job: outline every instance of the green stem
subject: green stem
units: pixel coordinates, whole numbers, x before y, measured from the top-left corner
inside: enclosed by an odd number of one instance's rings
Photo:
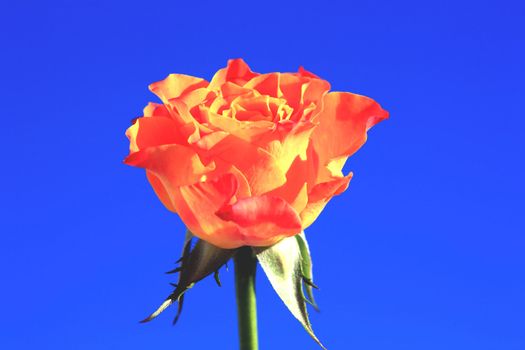
[[[255,288],[255,276],[257,260],[254,256],[250,247],[242,247],[237,252],[234,258],[235,270],[235,280],[237,301],[238,319],[238,324],[240,343],[240,350],[258,350],[257,321],[256,299]]]

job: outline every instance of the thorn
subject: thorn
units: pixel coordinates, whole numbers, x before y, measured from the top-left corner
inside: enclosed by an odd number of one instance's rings
[[[320,310],[317,304],[304,296],[303,295],[303,300],[309,304],[313,307],[315,311],[320,312]]]
[[[180,317],[182,311],[184,298],[184,294],[180,296],[178,300],[178,304],[177,313],[172,323],[174,325],[176,324]]]
[[[175,283],[168,283],[175,288],[176,288],[179,286]]]
[[[310,286],[318,290],[319,290],[319,287],[318,286],[314,284],[312,280],[304,276],[303,275],[303,279],[304,283],[305,283]]]
[[[214,274],[214,278],[216,282],[219,287],[223,287],[222,286],[219,275],[219,270],[216,270]]]
[[[178,267],[174,269],[166,272],[166,274],[172,274],[177,273],[181,271],[182,271],[182,267]]]

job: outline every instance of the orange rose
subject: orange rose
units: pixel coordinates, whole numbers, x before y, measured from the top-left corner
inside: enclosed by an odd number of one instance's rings
[[[136,120],[126,133],[130,141],[130,154],[125,160],[126,164],[144,168],[150,183],[163,204],[170,210],[177,213],[193,234],[221,248],[234,248],[242,246],[269,246],[286,237],[298,234],[314,221],[332,196],[339,194],[347,188],[352,175],[343,176],[342,168],[347,158],[365,143],[368,129],[389,115],[376,102],[364,96],[343,92],[331,92],[329,83],[302,69],[297,73],[278,73],[260,74],[252,72],[242,59],[228,61],[228,66],[218,71],[210,82],[196,77],[172,73],[164,80],[150,85],[150,90],[160,98],[163,104],[149,103],[144,110],[144,116]]]

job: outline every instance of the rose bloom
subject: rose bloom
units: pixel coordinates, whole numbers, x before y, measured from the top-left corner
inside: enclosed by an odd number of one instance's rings
[[[372,99],[360,95],[344,92],[329,92],[330,83],[301,68],[298,73],[275,73],[261,74],[253,72],[242,59],[229,60],[227,67],[218,71],[210,82],[200,78],[179,74],[172,74],[162,81],[151,84],[149,89],[160,98],[163,104],[151,103],[144,108],[144,116],[135,120],[126,133],[130,143],[130,154],[125,160],[126,164],[146,169],[147,178],[162,203],[171,211],[177,213],[191,232],[200,238],[222,248],[236,248],[242,246],[269,246],[286,237],[295,235],[311,225],[332,197],[346,190],[352,175],[343,176],[342,169],[345,161],[365,143],[368,129],[389,115]]]

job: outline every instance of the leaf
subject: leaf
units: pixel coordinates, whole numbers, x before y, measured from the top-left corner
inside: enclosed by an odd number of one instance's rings
[[[301,269],[303,277],[304,287],[305,288],[307,297],[308,297],[307,302],[313,306],[316,311],[319,311],[319,308],[315,301],[313,294],[313,288],[319,289],[313,282],[312,262],[309,247],[303,231],[302,233],[295,236],[299,245],[300,250],[301,254]]]
[[[295,237],[288,237],[270,247],[252,247],[265,273],[274,289],[290,311],[300,322],[309,334],[322,348],[326,350],[314,333],[309,320],[302,286],[302,267],[301,250],[298,241]]]
[[[174,302],[177,301],[179,302],[177,314],[173,323],[176,323],[181,313],[184,297],[184,293],[196,283],[216,271],[232,257],[236,250],[234,249],[225,249],[219,248],[203,240],[199,240],[191,250],[191,243],[193,235],[188,231],[185,239],[181,264],[179,279],[174,290],[166,299],[155,312],[145,319],[140,322],[147,322],[155,318]]]

